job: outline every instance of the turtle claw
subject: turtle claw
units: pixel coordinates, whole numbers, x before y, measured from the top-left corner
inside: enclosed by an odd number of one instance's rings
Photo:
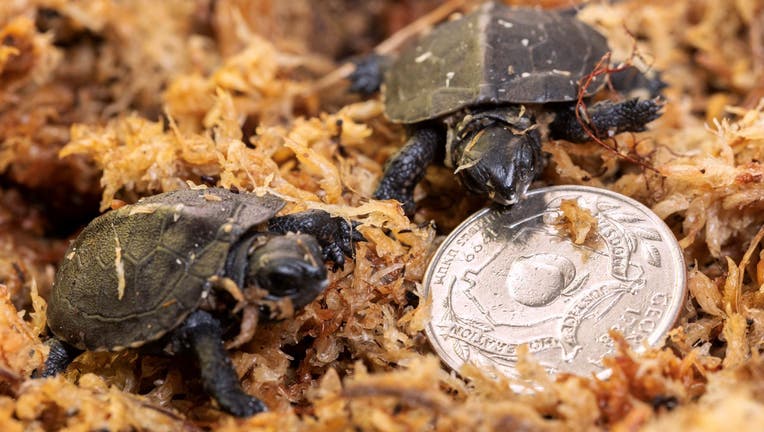
[[[218,403],[223,410],[236,417],[250,417],[256,414],[268,411],[267,407],[262,401],[243,392],[234,392],[234,393],[223,395],[219,395]]]
[[[327,212],[320,210],[309,210],[304,212],[273,218],[269,223],[269,231],[282,234],[289,232],[298,232],[314,236],[323,250],[324,259],[334,261],[334,270],[344,268],[346,256],[351,258],[355,257],[353,242],[364,238],[351,223],[340,217],[333,217]]]
[[[355,249],[353,246],[353,241],[358,241],[359,236],[364,241],[363,236],[358,232],[353,224],[340,217],[332,217],[332,223],[336,224],[336,233],[332,242],[326,246],[332,251],[332,254],[327,256],[342,268],[344,265],[344,255],[355,259]]]
[[[325,260],[331,260],[334,264],[331,271],[335,271],[344,269],[345,259],[345,255],[343,250],[341,246],[337,243],[331,243],[323,248],[322,252]]]

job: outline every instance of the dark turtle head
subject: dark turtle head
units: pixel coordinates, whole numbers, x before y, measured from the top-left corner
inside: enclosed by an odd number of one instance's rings
[[[540,137],[531,118],[524,116],[521,111],[511,110],[506,112],[499,108],[476,115],[468,114],[453,133],[452,152],[451,157],[456,173],[463,185],[473,193],[488,195],[494,201],[503,205],[513,204],[522,198],[541,168],[541,156]]]
[[[313,236],[302,234],[288,234],[269,238],[266,243],[258,247],[250,254],[248,270],[245,281],[245,285],[256,285],[269,293],[265,300],[279,300],[285,298],[290,298],[295,309],[302,308],[316,298],[327,286],[327,272],[320,247]]]

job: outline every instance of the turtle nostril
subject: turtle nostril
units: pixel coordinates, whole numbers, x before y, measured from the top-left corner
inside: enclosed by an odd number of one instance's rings
[[[509,194],[505,196],[498,196],[498,195],[492,198],[493,201],[499,204],[507,206],[510,205],[514,204],[518,201],[516,196],[513,194]]]

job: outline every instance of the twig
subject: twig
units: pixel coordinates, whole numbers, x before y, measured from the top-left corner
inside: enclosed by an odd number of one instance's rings
[[[19,387],[22,382],[22,377],[14,372],[0,366],[0,383],[4,382],[7,384],[7,388],[9,395],[15,397]],[[2,392],[0,389],[1,394],[6,392]],[[1,390],[2,388],[0,385]]]
[[[183,430],[191,432],[202,432],[203,430],[192,423],[185,418],[177,414],[173,411],[169,409],[146,402],[140,401],[140,405],[144,408],[153,410],[171,419],[182,423]]]
[[[392,53],[411,38],[421,33],[428,28],[446,18],[455,11],[459,9],[472,0],[450,0],[402,28],[375,47],[373,52],[380,55],[386,55]],[[349,62],[342,65],[315,82],[314,85],[306,89],[306,93],[311,94],[332,86],[339,81],[348,77],[355,69],[355,65]]]
[[[611,68],[609,65],[611,57],[611,52],[607,52],[598,62],[592,72],[583,78],[579,86],[575,108],[575,115],[577,121],[587,135],[595,142],[609,151],[622,158],[638,165],[648,170],[659,173],[657,169],[637,158],[620,152],[615,145],[612,146],[607,144],[597,136],[596,131],[590,126],[588,117],[586,104],[584,101],[588,88],[597,77],[603,75],[607,75],[624,70],[631,64],[631,59],[637,55],[636,47],[634,47],[630,59],[618,66]],[[617,144],[617,142],[613,137],[613,141]]]
[[[445,19],[455,11],[462,7],[471,0],[449,0],[433,10],[417,19],[399,30],[377,46],[374,50],[375,54],[384,55],[389,54],[394,51],[411,38],[421,33],[428,28]]]

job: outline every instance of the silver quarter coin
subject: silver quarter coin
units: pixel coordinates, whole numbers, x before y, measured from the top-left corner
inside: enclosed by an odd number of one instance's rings
[[[564,372],[586,375],[592,373],[607,376],[602,364],[603,357],[614,352],[614,344],[608,333],[612,329],[619,331],[635,350],[659,343],[676,320],[686,295],[685,267],[681,249],[669,228],[648,208],[632,199],[603,189],[577,186],[560,186],[531,191],[523,201],[511,207],[485,209],[470,217],[452,232],[434,255],[425,277],[425,291],[432,301],[431,320],[426,330],[432,344],[443,360],[456,371],[468,362],[513,376],[520,346],[525,343],[535,359],[551,373]],[[596,221],[596,227],[582,244],[576,244],[571,236],[561,229],[561,202],[574,199],[576,206],[589,211]]]

